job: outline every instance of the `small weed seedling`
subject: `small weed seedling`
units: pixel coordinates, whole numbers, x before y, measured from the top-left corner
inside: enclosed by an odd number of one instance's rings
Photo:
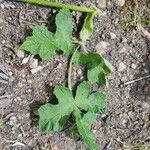
[[[72,113],[75,119],[75,125],[78,129],[79,133],[85,142],[88,146],[90,150],[98,150],[99,146],[96,144],[96,140],[94,135],[91,131],[91,127],[96,118],[96,113],[104,113],[107,109],[107,105],[106,96],[102,92],[98,92],[92,93],[91,88],[91,83],[107,84],[107,76],[112,72],[113,68],[110,63],[106,60],[99,54],[90,52],[90,53],[83,51],[78,51],[79,46],[85,46],[85,42],[91,35],[93,31],[93,20],[96,10],[88,8],[83,8],[70,5],[68,6],[60,4],[37,0],[19,0],[21,1],[34,3],[46,5],[52,4],[60,8],[66,8],[60,10],[56,17],[56,32],[54,33],[50,32],[45,26],[33,26],[32,36],[26,38],[25,42],[19,48],[25,50],[35,55],[39,55],[43,60],[48,60],[53,56],[55,52],[61,50],[65,56],[72,55],[68,71],[68,87],[60,86],[55,86],[54,90],[54,94],[58,100],[58,104],[51,104],[49,103],[44,105],[39,108],[39,127],[42,132],[46,132],[53,131],[57,132],[62,130],[66,122]],[[76,49],[72,41],[72,32],[73,28],[72,21],[72,17],[71,13],[68,9],[84,12],[87,12],[87,16],[85,19],[84,24],[80,33],[80,41],[75,42],[80,44]],[[86,65],[87,69],[87,77],[88,81],[82,81],[77,88],[75,97],[73,94],[71,80],[72,64],[81,65]]]

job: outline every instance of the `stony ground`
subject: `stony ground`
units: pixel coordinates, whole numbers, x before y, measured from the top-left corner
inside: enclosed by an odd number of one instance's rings
[[[18,3],[14,1],[10,1],[0,0],[0,77],[0,150],[7,150],[85,150],[86,147],[81,139],[75,141],[70,134],[69,129],[58,133],[41,134],[38,130],[37,124],[38,118],[37,109],[43,104],[51,100],[53,87],[58,84],[62,85],[66,84],[67,58],[60,55],[55,55],[51,61],[43,62],[36,57],[34,57],[22,51],[15,53],[14,49],[20,45],[26,36],[31,34],[30,27],[36,24],[45,24],[51,29],[53,17],[56,11],[54,9],[39,7],[27,4]],[[125,25],[129,22],[132,15],[134,6],[134,1],[126,0],[125,5],[123,0],[115,0],[109,1],[103,0],[87,1],[63,1],[66,3],[77,4],[83,6],[95,6],[102,10],[103,15],[95,17],[95,29],[90,41],[87,42],[87,49],[90,51],[96,51],[103,54],[113,65],[115,69],[114,73],[109,78],[109,83],[108,87],[102,87],[94,86],[100,90],[106,91],[108,98],[109,108],[107,113],[97,117],[97,120],[93,126],[93,131],[102,150],[123,150],[128,149],[130,150],[139,149],[144,146],[150,145],[150,40],[150,36],[145,33],[141,32],[138,26],[130,27]],[[147,0],[139,1],[140,9],[139,17],[143,17],[147,19],[150,15],[150,2]],[[83,72],[82,68],[74,68],[72,75],[74,82],[83,80]],[[73,13],[77,24],[78,22],[80,13]],[[147,31],[150,31],[150,26],[142,23],[143,28]],[[30,59],[30,63],[25,63]]]

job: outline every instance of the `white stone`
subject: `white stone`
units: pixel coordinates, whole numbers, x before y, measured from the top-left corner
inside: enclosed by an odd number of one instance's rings
[[[3,10],[4,8],[6,7],[2,4],[0,5]]]
[[[82,74],[82,70],[80,69],[78,69],[77,72],[78,75],[81,75]]]
[[[103,41],[101,41],[101,42],[97,44],[95,48],[97,52],[101,52],[99,53],[104,54],[108,47],[109,46],[111,45],[107,42]]]
[[[29,61],[29,57],[25,57],[22,61],[22,64],[27,64]]]
[[[110,37],[111,39],[115,39],[116,38],[116,34],[115,34],[111,32],[110,33]]]
[[[61,68],[62,67],[62,63],[59,63],[57,67],[57,69]]]
[[[16,54],[19,58],[24,58],[25,54],[26,53],[22,50],[18,50]]]
[[[126,65],[122,62],[119,62],[118,69],[119,72],[121,72],[125,70],[126,69]]]
[[[121,7],[125,4],[125,0],[114,0],[115,4]]]
[[[32,60],[31,58],[29,65],[30,63],[30,68],[32,68],[33,69],[38,67],[38,59],[33,58]]]
[[[136,69],[137,68],[136,64],[132,63],[131,66],[132,69]]]

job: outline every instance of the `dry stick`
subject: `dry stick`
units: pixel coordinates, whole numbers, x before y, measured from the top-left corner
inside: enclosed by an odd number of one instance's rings
[[[84,12],[88,13],[92,13],[96,11],[97,10],[93,8],[89,8],[77,6],[74,5],[64,4],[56,2],[51,2],[43,0],[17,0],[15,1],[29,3],[34,4],[46,6],[59,8],[60,9],[67,9],[75,11]]]
[[[124,84],[124,85],[128,85],[141,80],[145,79],[150,78],[150,75],[148,75],[144,77],[141,77],[137,79],[130,81],[129,81],[125,83]]]

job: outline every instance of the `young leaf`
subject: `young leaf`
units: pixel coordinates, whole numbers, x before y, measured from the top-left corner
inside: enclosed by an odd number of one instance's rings
[[[95,114],[91,112],[87,112],[83,117],[82,119],[77,119],[76,121],[77,127],[79,131],[79,132],[83,139],[86,143],[88,146],[90,150],[98,150],[98,145],[97,147],[95,135],[91,132],[91,126],[94,121],[95,121],[96,117],[96,115]]]
[[[56,33],[54,34],[49,31],[48,30],[46,27],[42,26],[37,26],[33,27],[33,29],[32,36],[28,37],[27,38],[25,42],[20,46],[20,50],[21,49],[28,51],[32,54],[36,55],[38,53],[43,60],[47,60],[52,57],[56,50],[61,50],[63,51],[65,55],[69,55],[71,52],[72,54],[73,46],[71,42],[72,32],[72,18],[71,14],[69,10],[60,10],[56,17],[56,24],[57,28],[56,29]]]
[[[53,131],[59,131],[63,129],[64,125],[69,117],[71,113],[73,113],[76,119],[77,125],[78,130],[79,128],[79,132],[91,150],[97,150],[96,141],[94,136],[91,132],[90,133],[91,125],[95,119],[95,113],[101,112],[99,113],[105,112],[107,103],[106,104],[106,99],[105,95],[99,92],[93,93],[91,95],[90,86],[88,82],[82,82],[77,88],[77,90],[75,98],[73,98],[72,92],[67,88],[60,86],[56,86],[54,90],[54,94],[55,94],[58,100],[58,104],[55,105],[49,104],[44,105],[40,107],[39,112],[40,119],[39,120],[39,126],[40,130],[44,132]],[[80,110],[83,110],[87,112],[82,118],[83,112]]]
[[[86,54],[78,52],[76,55],[75,60],[74,58],[74,62],[75,64],[79,64],[82,65],[80,64],[86,65],[88,70],[87,72],[87,76],[88,80],[92,83],[107,84],[107,76],[112,73],[113,69],[113,66],[104,58],[99,54],[97,53],[90,53]]]
[[[97,13],[97,11],[96,11],[92,13],[87,13],[87,15],[84,21],[83,27],[82,28],[80,32],[80,39],[84,42],[85,41],[92,35],[93,31],[93,21],[94,17]]]

